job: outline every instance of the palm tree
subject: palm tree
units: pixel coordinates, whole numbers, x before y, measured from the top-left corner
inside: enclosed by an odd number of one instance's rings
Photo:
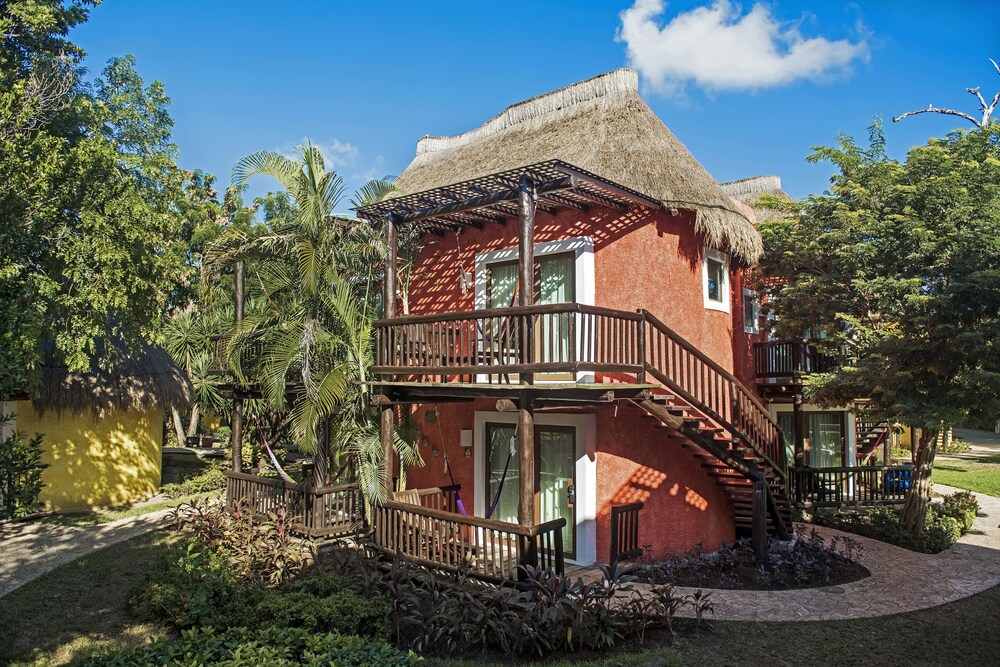
[[[250,232],[234,230],[212,246],[208,262],[217,270],[238,260],[246,262],[247,288],[259,293],[261,308],[247,314],[229,338],[229,356],[239,376],[256,380],[271,411],[288,414],[293,438],[303,453],[317,453],[328,439],[335,456],[354,455],[358,476],[367,498],[383,501],[389,484],[371,411],[367,380],[372,354],[372,321],[379,304],[378,274],[365,253],[372,253],[356,230],[362,225],[333,214],[346,192],[342,177],[326,169],[321,152],[310,143],[298,148],[295,160],[267,150],[243,157],[233,169],[232,186],[241,187],[253,176],[270,176],[283,186],[288,214],[267,221]],[[396,444],[403,466],[421,462],[415,448],[399,438]],[[369,183],[357,197],[383,196],[391,191],[392,185]],[[243,350],[252,341],[261,351],[252,368],[243,368]]]

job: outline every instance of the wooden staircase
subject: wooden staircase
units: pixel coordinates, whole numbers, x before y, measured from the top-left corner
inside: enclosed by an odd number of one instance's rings
[[[645,373],[666,387],[669,393],[656,394],[645,400],[633,400],[633,404],[685,439],[683,446],[693,449],[710,476],[722,487],[734,510],[737,528],[750,529],[756,540],[763,539],[764,530],[787,539],[791,522],[791,507],[787,481],[787,467],[784,445],[779,427],[768,411],[740,381],[649,313],[644,311]]]
[[[859,464],[866,462],[879,446],[883,444],[891,432],[892,428],[890,422],[871,419],[865,413],[863,404],[856,405],[855,410],[856,444],[856,458]]]

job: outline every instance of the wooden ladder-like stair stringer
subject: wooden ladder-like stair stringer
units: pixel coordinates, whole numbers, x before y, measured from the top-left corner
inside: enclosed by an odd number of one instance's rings
[[[792,521],[791,510],[783,482],[741,438],[732,436],[693,406],[679,402],[672,395],[653,395],[649,399],[630,401],[636,406],[687,441],[681,445],[695,450],[695,457],[702,460],[702,466],[724,491],[734,512],[735,523],[738,528],[752,529],[754,521],[753,501],[755,481],[763,480],[766,490],[766,514],[765,525],[768,532],[783,538],[787,536]]]

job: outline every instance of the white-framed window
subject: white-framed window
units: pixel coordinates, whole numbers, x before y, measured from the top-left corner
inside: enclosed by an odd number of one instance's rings
[[[744,288],[742,292],[743,324],[744,332],[750,334],[760,334],[760,328],[761,308],[755,291]]]
[[[712,309],[730,313],[729,258],[728,254],[706,247],[704,250],[703,271],[704,299],[706,309]]]

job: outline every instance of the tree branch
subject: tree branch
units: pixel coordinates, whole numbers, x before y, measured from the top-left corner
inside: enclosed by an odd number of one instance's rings
[[[936,108],[931,105],[926,109],[906,112],[898,116],[892,118],[892,122],[897,122],[907,117],[925,113],[937,113],[956,116],[966,119],[981,129],[982,126],[979,120],[965,113],[951,109],[944,109]]]

